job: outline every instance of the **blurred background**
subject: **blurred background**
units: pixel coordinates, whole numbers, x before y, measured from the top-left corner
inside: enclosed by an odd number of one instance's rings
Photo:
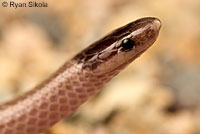
[[[58,123],[44,134],[149,134],[200,134],[200,26],[200,0],[98,0],[61,0],[57,1],[49,0],[44,2],[48,3],[48,7],[32,8],[28,7],[18,8],[4,7],[0,6],[0,103],[10,100],[30,90],[38,83],[46,78],[67,60],[84,48],[107,33],[116,28],[139,18],[150,16],[158,17],[162,22],[162,27],[159,38],[153,46],[144,54],[116,77],[108,84],[104,88],[99,94],[80,107],[78,111],[69,118]],[[25,0],[15,0],[15,2],[25,2]],[[1,4],[4,1],[0,0]]]

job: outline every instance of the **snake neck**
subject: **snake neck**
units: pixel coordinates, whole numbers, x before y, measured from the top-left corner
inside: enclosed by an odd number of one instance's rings
[[[5,104],[0,106],[0,130],[5,130],[11,129],[16,132],[21,131],[25,132],[20,134],[30,133],[33,132],[34,133],[45,130],[60,120],[68,116],[72,113],[83,103],[94,94],[98,92],[101,87],[110,80],[113,76],[117,75],[119,71],[114,71],[109,73],[105,75],[96,75],[89,70],[84,69],[75,62],[77,61],[70,61],[72,62],[65,63],[59,70],[46,80],[40,84],[32,90],[24,95],[26,97],[21,97]],[[2,124],[11,124],[6,126]]]

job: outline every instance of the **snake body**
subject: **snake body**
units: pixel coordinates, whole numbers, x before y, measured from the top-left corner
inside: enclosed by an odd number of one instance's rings
[[[0,134],[38,134],[45,131],[57,122],[73,113],[79,106],[100,90],[103,85],[109,81],[131,62],[138,57],[154,43],[158,36],[161,25],[160,21],[156,18],[148,17],[137,20],[115,30],[106,36],[92,44],[66,63],[46,80],[29,92],[14,100],[1,105],[0,108]]]

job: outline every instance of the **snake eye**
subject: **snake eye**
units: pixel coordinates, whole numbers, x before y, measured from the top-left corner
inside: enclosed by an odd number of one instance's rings
[[[135,42],[133,40],[129,39],[125,39],[122,41],[122,45],[123,49],[127,50],[131,50],[135,45]]]

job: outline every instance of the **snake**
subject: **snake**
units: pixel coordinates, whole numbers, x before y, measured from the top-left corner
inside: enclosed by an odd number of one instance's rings
[[[161,26],[161,22],[158,18],[152,17],[144,17],[131,22],[111,32],[99,40],[96,41],[66,62],[56,71],[45,80],[29,91],[15,99],[0,105],[0,134],[38,134],[43,133],[59,121],[67,117],[76,111],[80,105],[99,92],[102,87],[144,52],[157,40]]]

